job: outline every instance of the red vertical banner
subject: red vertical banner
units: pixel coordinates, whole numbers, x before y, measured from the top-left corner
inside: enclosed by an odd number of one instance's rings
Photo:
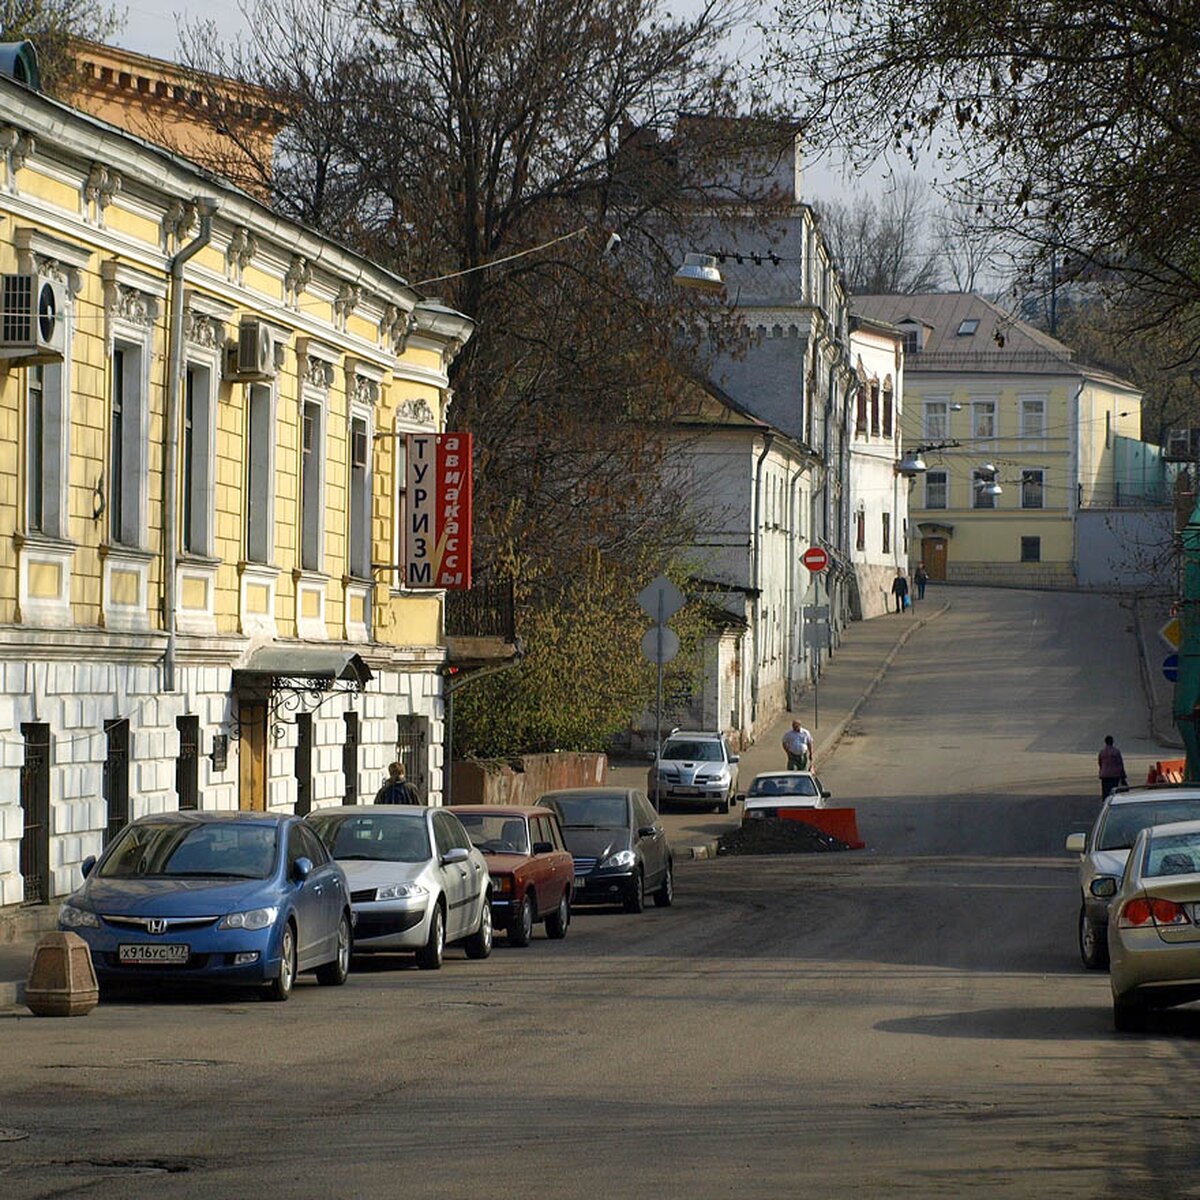
[[[471,587],[472,547],[472,435],[468,433],[408,434],[405,528],[405,579],[407,588],[462,590]]]

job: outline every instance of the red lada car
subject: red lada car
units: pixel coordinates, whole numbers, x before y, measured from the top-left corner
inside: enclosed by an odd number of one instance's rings
[[[471,840],[487,859],[491,879],[493,925],[506,931],[509,945],[528,946],[535,922],[544,921],[547,938],[565,938],[569,922],[574,873],[573,856],[567,851],[555,814],[544,807],[459,805],[449,807],[465,828]]]

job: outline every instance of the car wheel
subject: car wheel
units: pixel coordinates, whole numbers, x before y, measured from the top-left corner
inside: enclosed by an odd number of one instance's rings
[[[654,894],[655,905],[663,908],[673,906],[673,864],[668,862],[665,878],[661,886]]]
[[[335,958],[317,969],[316,977],[319,984],[327,986],[342,986],[349,976],[352,941],[349,918],[343,911],[339,923],[337,933],[337,948]]]
[[[434,905],[434,910],[430,920],[430,930],[426,944],[416,952],[417,965],[423,970],[438,970],[442,965],[445,943],[445,919],[440,903]]]
[[[730,804],[729,797],[727,794],[724,799],[721,800],[717,806],[716,811],[720,814],[724,815],[729,813],[730,809]]]
[[[551,939],[562,939],[566,936],[570,921],[570,904],[568,892],[565,888],[556,910],[545,920],[545,928],[547,937]]]
[[[523,947],[528,946],[532,938],[534,922],[534,906],[532,893],[526,892],[522,899],[518,910],[514,913],[507,932],[507,939],[509,944],[516,947]]]
[[[1102,970],[1107,968],[1109,964],[1107,943],[1098,926],[1088,920],[1085,907],[1081,907],[1079,917],[1078,937],[1080,956],[1084,966],[1090,970]]]
[[[279,974],[267,987],[266,992],[268,998],[273,1001],[287,1001],[292,993],[297,972],[297,954],[295,929],[289,920],[284,930],[281,948],[281,958]]]
[[[475,933],[469,936],[464,943],[467,956],[473,959],[485,959],[491,954],[493,946],[493,928],[490,897],[485,891],[479,925]]]
[[[1117,1032],[1127,1033],[1144,1031],[1147,1023],[1147,1011],[1142,1005],[1114,996],[1113,1001],[1113,1016],[1114,1026]]]
[[[623,901],[624,911],[630,913],[641,913],[644,909],[644,880],[640,868],[631,879]]]

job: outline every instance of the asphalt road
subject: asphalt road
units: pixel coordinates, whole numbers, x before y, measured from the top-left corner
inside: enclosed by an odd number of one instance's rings
[[[1132,762],[1152,758],[1126,614],[1114,602],[1071,595],[955,592],[953,609],[911,641],[823,773],[841,801],[855,802],[869,849],[863,853],[679,863],[677,906],[638,915],[579,912],[566,942],[498,949],[482,964],[452,950],[441,973],[373,962],[340,990],[305,984],[285,1006],[240,996],[106,1003],[82,1020],[0,1019],[0,1197],[294,1196],[299,1197],[718,1197],[1199,1196],[1198,1009],[1160,1015],[1146,1037],[1113,1034],[1106,976],[1081,969],[1074,946],[1075,878],[1061,842],[1095,812],[1095,748],[1112,731]]]

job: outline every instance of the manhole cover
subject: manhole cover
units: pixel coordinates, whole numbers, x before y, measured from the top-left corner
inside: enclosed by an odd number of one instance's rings
[[[27,1131],[11,1128],[6,1128],[0,1127],[0,1143],[5,1142],[13,1142],[27,1139],[30,1135]]]

